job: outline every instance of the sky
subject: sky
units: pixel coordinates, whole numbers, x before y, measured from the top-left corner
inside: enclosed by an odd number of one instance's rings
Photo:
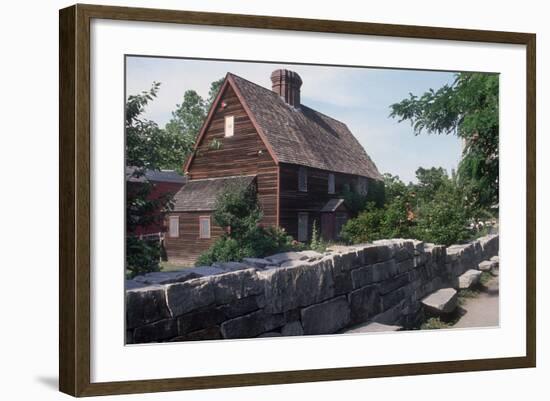
[[[399,176],[405,182],[416,182],[415,172],[418,167],[443,167],[449,173],[458,166],[461,152],[461,142],[455,135],[432,135],[424,133],[416,137],[409,121],[400,122],[390,116],[390,105],[408,97],[410,93],[420,95],[431,88],[436,89],[454,80],[454,73],[449,72],[350,67],[262,63],[128,56],[126,62],[126,96],[150,89],[153,80],[161,83],[157,97],[146,108],[144,117],[154,121],[162,128],[170,120],[172,111],[181,103],[186,90],[193,89],[206,100],[211,82],[223,77],[229,72],[271,89],[270,73],[275,69],[286,68],[297,72],[302,77],[301,103],[306,105],[345,123],[359,141],[376,164],[380,172]]]

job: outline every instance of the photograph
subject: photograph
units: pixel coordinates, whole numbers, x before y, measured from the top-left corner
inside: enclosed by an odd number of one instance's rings
[[[419,330],[499,327],[499,76],[497,72],[445,71],[357,66],[298,64],[270,62],[125,55],[125,272],[125,344],[340,334],[351,335]]]

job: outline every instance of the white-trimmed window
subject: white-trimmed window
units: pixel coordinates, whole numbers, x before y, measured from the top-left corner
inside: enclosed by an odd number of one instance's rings
[[[169,235],[171,238],[175,238],[179,237],[179,216],[169,216]]]
[[[298,213],[298,241],[303,242],[307,241],[308,239],[308,213],[306,212],[302,212]]]
[[[211,238],[211,231],[210,216],[200,216],[199,219],[199,238],[203,239],[207,239]]]
[[[302,166],[300,168],[299,166],[298,179],[298,187],[299,191],[303,192],[307,192],[307,168]]]
[[[334,194],[335,192],[335,175],[331,173],[329,173],[328,178],[328,193],[330,194]]]
[[[225,116],[224,135],[226,137],[232,137],[234,134],[234,116]]]

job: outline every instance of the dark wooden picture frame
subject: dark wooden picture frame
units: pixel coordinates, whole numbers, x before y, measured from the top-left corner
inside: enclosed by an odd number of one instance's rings
[[[60,91],[59,115],[60,127],[60,190],[59,213],[60,235],[59,350],[60,354],[59,385],[61,391],[74,396],[86,396],[213,388],[397,376],[517,368],[536,367],[536,273],[535,269],[536,225],[535,151],[536,141],[535,127],[536,115],[536,38],[535,34],[336,21],[243,15],[85,5],[75,5],[60,11],[60,69],[59,73]],[[527,167],[526,265],[527,269],[526,292],[526,356],[516,357],[421,363],[258,373],[114,382],[91,383],[90,376],[91,349],[90,316],[90,53],[90,23],[93,18],[116,20],[176,23],[217,26],[352,34],[526,45],[527,94],[527,116],[526,123]]]

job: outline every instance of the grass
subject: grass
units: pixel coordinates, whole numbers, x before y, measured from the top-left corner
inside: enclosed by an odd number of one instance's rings
[[[160,270],[164,272],[179,270],[187,268],[191,268],[194,266],[186,266],[181,264],[166,262],[168,261],[161,261],[159,265],[160,265]]]
[[[432,317],[422,324],[420,328],[421,330],[442,329],[453,327],[451,323],[447,323],[443,321],[438,317]]]
[[[467,299],[474,298],[476,298],[480,294],[479,290],[473,289],[464,289],[459,291],[458,296],[458,305],[460,306],[464,305]]]
[[[492,279],[493,276],[488,272],[482,272],[481,276],[480,277],[480,283],[481,285],[486,286],[488,282]]]

